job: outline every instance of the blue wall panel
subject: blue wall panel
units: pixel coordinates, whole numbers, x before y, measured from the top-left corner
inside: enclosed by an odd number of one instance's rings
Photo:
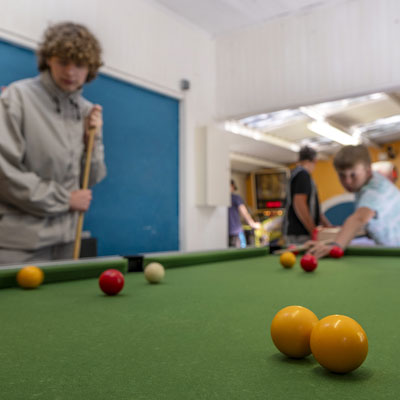
[[[343,225],[344,221],[355,211],[355,203],[353,202],[343,202],[332,207],[327,210],[326,210],[325,214],[326,216],[332,224],[336,226],[340,226]]]
[[[142,252],[177,250],[179,246],[179,178],[179,102],[174,99],[152,92],[101,74],[96,80],[85,87],[84,94],[91,102],[102,104],[104,111],[104,141],[108,174],[105,180],[94,188],[94,199],[90,209],[85,218],[84,229],[90,231],[98,240],[100,255],[121,254],[131,254]],[[6,85],[15,80],[37,75],[36,60],[32,51],[0,41],[0,85]]]

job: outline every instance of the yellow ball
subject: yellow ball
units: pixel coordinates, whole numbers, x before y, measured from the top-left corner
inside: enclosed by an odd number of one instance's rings
[[[333,372],[340,373],[346,373],[356,369],[362,364],[367,356],[368,350],[368,341],[366,333],[360,325],[353,319],[349,317],[341,315],[330,315],[320,320],[311,333],[310,344],[312,352],[316,360],[324,367]]]
[[[271,335],[273,342],[280,352],[288,356],[294,358],[302,358],[307,356],[311,353],[310,344],[310,337],[312,330],[318,321],[317,316],[310,310],[301,306],[288,306],[279,311],[275,316],[271,324]]]
[[[145,277],[149,283],[160,283],[163,279],[165,275],[165,271],[163,266],[160,263],[154,262],[148,264],[145,268],[144,273]]]
[[[35,288],[39,286],[43,282],[44,278],[44,274],[42,270],[35,266],[26,266],[18,271],[17,276],[17,282],[20,287],[28,289]]]
[[[296,261],[296,257],[293,253],[288,251],[289,252],[284,252],[280,257],[280,261],[281,265],[285,268],[292,268],[294,265]]]

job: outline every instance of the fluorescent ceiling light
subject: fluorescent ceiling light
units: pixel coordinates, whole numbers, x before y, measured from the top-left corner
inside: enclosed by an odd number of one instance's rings
[[[339,143],[343,145],[356,145],[360,143],[360,139],[352,136],[340,130],[325,122],[319,121],[314,121],[307,125],[308,129],[314,132],[331,140]]]

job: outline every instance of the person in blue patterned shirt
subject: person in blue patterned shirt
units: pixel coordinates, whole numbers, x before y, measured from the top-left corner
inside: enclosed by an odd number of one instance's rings
[[[328,254],[334,245],[338,245],[344,249],[355,236],[360,229],[365,228],[367,233],[378,245],[393,246],[400,246],[400,191],[391,181],[379,173],[372,171],[370,155],[367,148],[363,145],[351,146],[344,146],[334,157],[334,165],[342,186],[348,191],[355,194],[355,211],[345,221],[341,229],[338,233],[333,243],[328,244],[318,243],[310,243],[309,252],[320,258]]]

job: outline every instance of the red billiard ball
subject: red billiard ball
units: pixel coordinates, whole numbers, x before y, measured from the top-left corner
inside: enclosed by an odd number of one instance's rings
[[[291,251],[293,254],[297,256],[299,253],[299,251],[291,250],[292,249],[297,249],[298,246],[297,246],[293,244],[292,244],[288,246],[287,250]]]
[[[105,294],[110,295],[115,295],[119,293],[122,289],[124,285],[124,278],[123,274],[119,271],[115,269],[108,269],[101,274],[99,280],[99,285],[101,289]]]
[[[304,271],[308,272],[312,272],[313,271],[317,268],[318,264],[317,258],[311,254],[306,254],[301,258],[300,263],[300,264]]]
[[[329,254],[333,258],[341,258],[344,254],[344,252],[342,248],[338,246],[333,246]]]

